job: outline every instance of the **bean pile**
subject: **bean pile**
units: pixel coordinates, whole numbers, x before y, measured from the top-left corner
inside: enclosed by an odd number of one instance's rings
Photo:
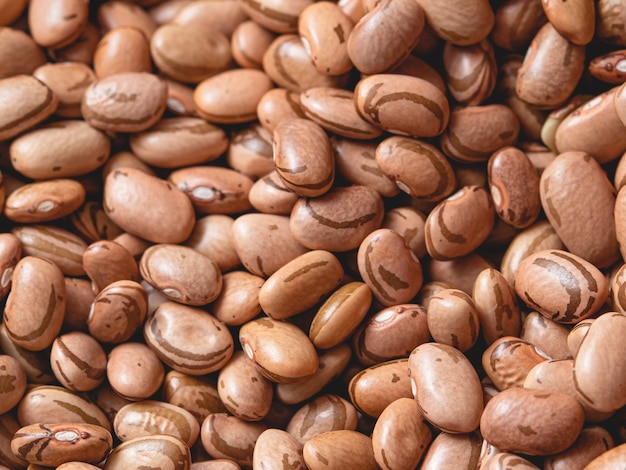
[[[624,469],[626,464],[626,37],[626,1],[615,0],[0,0],[0,381],[0,468],[257,470]]]

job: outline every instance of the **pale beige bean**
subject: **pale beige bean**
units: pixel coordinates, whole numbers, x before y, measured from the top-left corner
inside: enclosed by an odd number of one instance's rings
[[[477,428],[483,408],[482,388],[477,374],[468,359],[459,351],[451,346],[437,343],[425,343],[414,349],[409,357],[408,364],[413,396],[419,405],[425,419],[443,431],[457,433],[468,433]]]
[[[30,351],[15,344],[8,334],[5,323],[0,323],[0,346],[3,352],[17,360],[27,376],[28,382],[32,384],[50,384],[56,379],[51,371],[49,358],[45,352],[36,351]]]
[[[393,136],[383,140],[376,148],[375,158],[382,172],[394,181],[399,188],[411,196],[428,201],[438,201],[450,195],[456,186],[456,179],[453,168],[447,158],[434,146],[426,142],[406,137]]]
[[[252,206],[258,211],[266,214],[289,215],[299,197],[296,193],[287,188],[284,182],[275,169],[256,181],[250,189],[249,196],[249,200]]]
[[[516,89],[520,98],[530,104],[544,108],[552,108],[561,104],[569,97],[576,87],[584,69],[584,62],[585,50],[584,46],[574,44],[562,36],[558,32],[550,23],[546,23],[535,36],[518,74]],[[551,51],[547,55],[545,51]]]
[[[357,112],[354,105],[354,93],[348,90],[326,87],[314,87],[302,92],[300,96],[300,105],[305,115],[326,130],[340,136],[356,139],[373,139],[382,134],[382,130],[364,119]]]
[[[210,258],[216,263],[223,273],[237,267],[241,264],[234,246],[234,242],[232,236],[232,229],[234,222],[234,218],[221,214],[212,214],[198,219],[189,238],[185,241],[185,245],[188,246]]]
[[[199,83],[212,76],[227,69],[231,60],[230,44],[228,38],[222,33],[216,30],[204,31],[196,27],[169,23],[157,28],[150,41],[150,50],[152,58],[159,70],[175,80],[188,83]]]
[[[520,452],[535,455],[546,455],[558,453],[566,449],[575,442],[582,429],[584,418],[584,411],[576,399],[563,393],[537,391],[520,388],[512,388],[499,393],[487,403],[481,419],[480,428],[485,439],[498,448],[504,451]]]
[[[504,336],[494,341],[482,354],[482,361],[483,369],[494,385],[500,391],[511,388],[522,387],[527,376],[532,369],[538,364],[550,359],[546,354],[541,351],[535,346],[516,337],[508,336]]]
[[[110,431],[111,427],[106,414],[93,402],[84,396],[68,390],[63,387],[51,385],[44,385],[29,389],[17,407],[17,417],[21,427],[43,422],[52,424],[61,423],[80,423],[100,426]]]
[[[256,109],[263,95],[273,87],[270,77],[262,71],[253,69],[232,69],[218,74],[199,83],[194,92],[194,99],[199,116],[210,122],[231,124],[248,122],[256,119]]]
[[[106,32],[121,26],[132,26],[141,30],[149,40],[156,29],[156,25],[150,16],[140,6],[130,3],[114,0],[109,0],[100,5],[97,12],[98,16],[98,21],[102,29]]]
[[[0,141],[9,139],[34,126],[55,112],[58,106],[58,98],[49,87],[42,82],[31,76],[25,75],[16,75],[8,78],[0,79],[0,101],[6,111],[0,119]]]
[[[282,88],[274,88],[265,93],[262,97],[257,107],[257,114],[260,124],[267,129],[272,132],[278,124],[284,120],[296,118],[304,118],[305,116],[300,106],[300,101],[299,94]]]
[[[261,214],[249,213],[238,217],[232,225],[232,234],[234,247],[244,267],[253,274],[266,278],[272,275],[280,268],[289,262],[308,251],[305,247],[300,244],[291,233],[289,218],[285,216],[270,214]]]
[[[318,310],[312,322],[309,332],[309,336],[316,348],[328,349],[338,345],[348,338],[354,331],[365,317],[370,307],[372,298],[371,289],[363,282],[351,282],[334,291]]]
[[[472,297],[458,289],[444,289],[431,297],[429,302],[427,319],[428,329],[433,338],[437,343],[451,346],[463,352],[469,350],[477,341],[480,329],[479,315]]]
[[[164,379],[164,367],[155,352],[143,343],[133,342],[127,342],[116,346],[110,351],[107,364],[107,378],[112,389],[121,396],[132,401],[137,401],[149,398],[158,390]]]
[[[258,421],[262,419],[269,413],[274,395],[274,388],[272,383],[264,377],[251,359],[247,357],[243,351],[237,351],[220,370],[217,380],[217,390],[220,399],[228,411],[237,417],[247,421]]]
[[[14,191],[5,200],[4,215],[12,221],[22,223],[39,223],[59,219],[71,214],[82,205],[86,197],[85,189],[81,183],[71,179],[60,178],[44,181],[38,181],[24,185]]]
[[[82,0],[65,0],[52,4],[45,0],[30,0],[28,11],[28,23],[31,34],[36,43],[44,47],[60,48],[68,45],[77,39],[87,23],[89,14],[88,3]]]
[[[448,101],[444,94],[435,86],[423,79],[404,75],[382,74],[375,74],[359,81],[355,87],[354,94],[357,110],[362,117],[373,124],[391,133],[421,137],[433,137],[442,133],[448,124],[450,113]],[[410,115],[411,119],[406,118]]]
[[[539,175],[524,152],[515,147],[504,147],[492,154],[488,161],[489,190],[492,197],[497,215],[506,223],[517,228],[525,228],[533,224],[538,217],[541,207],[539,192]]]
[[[85,274],[82,258],[88,246],[79,236],[63,228],[52,226],[36,224],[15,226],[11,231],[18,239],[21,245],[23,255],[35,256],[47,259],[57,265],[64,275],[71,276],[80,276]]]
[[[334,157],[329,139],[322,127],[314,122],[304,119],[294,119],[280,123],[274,131],[274,163],[276,171],[283,181],[286,187],[300,196],[307,197],[318,197],[327,192],[333,184],[335,173]]]
[[[195,216],[192,203],[185,194],[166,181],[144,173],[140,170],[128,167],[124,167],[113,171],[107,176],[104,189],[103,205],[108,216],[121,228],[131,233],[154,243],[179,243],[187,239],[193,229]]]
[[[5,353],[0,355],[0,378],[2,385],[0,388],[0,412],[3,414],[8,412],[16,406],[20,402],[26,391],[27,383],[27,377],[26,373],[20,364],[18,360]]]
[[[203,0],[198,2],[186,2],[186,4],[181,6],[171,20],[171,23],[200,28],[204,31],[216,30],[229,37],[233,34],[238,25],[248,19],[239,1]]]
[[[261,423],[248,422],[236,417],[228,415],[225,413],[214,413],[206,417],[201,428],[201,438],[202,444],[206,452],[212,457],[218,459],[230,459],[244,467],[251,467],[252,463],[255,444],[260,435],[267,429],[267,426]]]
[[[259,292],[259,303],[263,311],[272,319],[279,320],[287,318],[303,312],[317,304],[322,297],[329,293],[338,286],[344,275],[344,270],[336,256],[328,251],[320,250],[313,250],[298,256],[281,267],[266,280]]]
[[[230,214],[243,212],[251,208],[248,195],[253,183],[252,179],[232,169],[212,166],[190,166],[173,171],[167,179],[180,190],[187,195],[198,212],[205,213],[215,213]]]
[[[414,397],[411,390],[411,381],[408,371],[408,359],[404,358],[380,363],[367,368],[356,374],[349,382],[348,389],[351,401],[360,411],[376,419],[388,405],[397,399]]]
[[[166,435],[178,437],[191,448],[200,435],[200,425],[191,413],[178,406],[165,402],[154,400],[145,400],[127,404],[118,411],[113,422],[114,431],[117,437],[123,442],[139,437],[157,435]]]
[[[372,291],[374,298],[383,305],[388,306],[409,302],[417,294],[423,283],[423,270],[420,262],[401,235],[390,229],[381,228],[370,233],[361,243],[357,255],[357,264],[359,272],[363,280]]]
[[[120,280],[109,284],[100,291],[93,301],[87,320],[87,326],[91,335],[99,341],[107,343],[121,343],[129,339],[143,323],[147,313],[148,302],[147,295],[141,284],[131,280]]]
[[[380,227],[384,215],[383,202],[379,193],[368,187],[357,185],[343,187],[334,187],[322,196],[314,198],[300,198],[292,210],[290,218],[290,228],[294,238],[303,245],[311,249],[322,249],[334,252],[341,252],[351,250],[359,247],[367,235]]]
[[[46,63],[46,59],[44,54],[40,47],[35,43],[31,36],[18,28],[6,27],[0,27],[0,53],[4,59],[2,65],[0,65],[0,78],[5,78],[23,74],[28,75],[40,66]],[[11,7],[2,6],[2,13]],[[19,2],[11,2],[13,6],[19,4]]]
[[[105,378],[107,357],[103,348],[93,337],[83,332],[73,331],[57,337],[52,344],[50,355],[51,368],[57,379],[63,386],[73,391],[88,391],[94,389],[103,382]]]
[[[145,341],[165,364],[177,371],[195,376],[204,375],[218,370],[227,363],[233,353],[234,345],[233,337],[225,324],[218,320],[206,311],[173,302],[165,302],[160,304],[146,321],[143,329]]]
[[[598,426],[590,426],[584,428],[581,432],[578,438],[570,448],[556,455],[546,458],[543,463],[546,470],[564,470],[574,468],[583,468],[593,460],[614,447],[614,440],[608,431],[602,427]]]
[[[561,323],[571,324],[576,323],[594,314],[608,298],[608,285],[607,281],[598,268],[581,258],[571,253],[560,250],[543,250],[534,253],[523,259],[515,276],[515,291],[524,303],[550,318]]]
[[[520,262],[527,256],[537,251],[548,249],[554,249],[561,250],[565,247],[549,222],[544,220],[537,222],[521,232],[512,239],[504,253],[501,264],[501,272],[511,286],[513,286],[515,274],[517,272]]]
[[[2,233],[0,236],[0,300],[5,298],[10,291],[13,271],[17,263],[22,256],[23,247],[22,243],[23,243],[17,235],[13,233]]]
[[[296,438],[301,444],[305,443],[311,438],[318,434],[325,432],[342,429],[356,430],[357,424],[357,410],[350,402],[339,396],[330,394],[325,394],[316,398],[302,406],[291,418],[286,427],[286,431]]]
[[[460,104],[466,106],[480,105],[489,98],[496,86],[497,66],[492,43],[486,39],[474,45],[464,46],[457,46],[451,43],[445,43],[443,51],[443,65],[446,72],[447,85],[453,98]]]
[[[416,401],[409,398],[400,398],[386,407],[377,420],[372,435],[372,442],[375,459],[379,466],[384,469],[401,469],[416,468],[432,439],[432,433],[424,418]],[[408,439],[413,445],[403,445]]]
[[[191,248],[178,245],[166,244],[158,244],[150,247],[142,255],[139,267],[143,279],[158,290],[169,299],[174,300],[182,304],[196,306],[205,305],[216,299],[222,289],[222,277],[220,269],[214,261],[208,257]]]
[[[524,320],[520,335],[521,339],[534,345],[549,356],[554,360],[571,358],[567,345],[567,338],[570,331],[566,326],[547,318],[543,315],[537,312],[530,312]]]
[[[242,3],[242,10],[252,19],[267,28],[275,32],[281,33],[290,32],[296,32],[298,27],[298,20],[299,16],[306,7],[313,3],[313,0],[296,0],[289,2],[284,2],[280,0],[244,0]]]
[[[259,435],[254,448],[252,464],[254,468],[262,468],[265,466],[276,468],[287,465],[295,470],[300,469],[304,470],[306,466],[302,452],[303,445],[287,432],[279,429],[268,429]]]
[[[284,34],[277,37],[270,45],[263,55],[263,69],[275,84],[291,92],[301,92],[314,87],[339,87],[346,82],[346,75],[332,76],[320,73],[312,62],[301,38],[295,34]]]
[[[166,374],[163,386],[163,397],[167,402],[182,408],[191,413],[196,419],[200,425],[209,414],[225,412],[227,411],[220,399],[216,385],[200,377],[196,377],[173,370]]]
[[[12,277],[12,289],[5,306],[3,321],[9,337],[16,345],[31,351],[40,351],[51,345],[61,328],[66,305],[65,284],[63,274],[55,264],[42,258],[31,256],[25,256],[20,259],[14,269]]]
[[[350,347],[344,343],[323,352],[319,355],[319,365],[315,374],[310,377],[295,383],[286,384],[280,383],[276,385],[276,397],[283,403],[288,405],[301,403],[315,396],[344,371],[350,361],[352,354]]]
[[[265,52],[276,37],[274,33],[268,30],[253,20],[247,20],[240,23],[232,33],[231,42],[231,53],[233,58],[238,65],[245,68],[249,68],[262,69],[263,56]]]
[[[139,282],[140,278],[139,276],[140,272],[137,263],[132,255],[127,249],[112,241],[103,240],[89,245],[83,255],[83,266],[87,275],[92,282],[92,288],[95,294],[97,294],[108,285],[114,282],[122,280],[127,280]]]
[[[148,40],[141,30],[131,26],[121,26],[110,30],[101,38],[95,51],[93,59],[93,69],[97,78],[102,78],[120,73],[139,72],[146,72],[148,73],[152,71],[152,65]]]
[[[82,115],[89,124],[99,129],[116,132],[138,132],[149,128],[159,120],[165,111],[167,96],[167,84],[155,75],[143,72],[127,72],[96,79],[85,91],[81,105]]]
[[[319,360],[315,348],[305,333],[294,325],[269,318],[259,318],[243,325],[239,332],[239,340],[246,355],[255,362],[263,374],[273,382],[282,383],[293,383],[311,376],[318,370]]]
[[[384,72],[400,64],[410,53],[417,43],[424,27],[425,21],[424,11],[418,2],[407,0],[394,1],[384,0],[375,4],[354,26],[347,39],[347,49],[348,55],[353,64],[362,73],[368,75]]]
[[[367,186],[379,192],[382,196],[393,197],[399,193],[399,189],[393,180],[383,173],[375,158],[375,154],[377,146],[376,142],[368,141],[363,141],[348,139],[336,136],[331,136],[331,143],[335,156],[336,171],[345,179],[351,183],[357,185]]]
[[[448,42],[458,45],[469,45],[477,43],[486,38],[494,24],[494,14],[491,6],[487,0],[473,0],[469,2],[456,2],[443,6],[435,0],[418,0],[419,5],[424,9],[428,25],[432,28],[436,35]]]
[[[582,342],[574,360],[574,380],[576,389],[582,398],[582,402],[595,410],[608,412],[616,410],[624,406],[626,382],[612,379],[614,377],[624,377],[624,362],[620,359],[624,356],[621,352],[625,345],[620,339],[626,326],[626,316],[615,312],[607,312],[596,319],[592,324]],[[597,354],[598,347],[608,352],[603,354]]]
[[[50,424],[46,422],[24,426],[17,431],[11,441],[11,448],[16,455],[32,464],[36,464],[51,467],[57,467],[66,462],[77,460],[95,464],[101,462],[111,450],[113,445],[113,439],[109,431],[97,425],[89,424],[66,423]]]
[[[108,457],[104,468],[107,470],[139,470],[143,468],[147,465],[176,470],[188,470],[191,465],[191,453],[189,447],[181,440],[173,436],[159,435],[134,438],[116,446]]]
[[[227,162],[231,168],[255,180],[264,176],[274,170],[272,133],[258,123],[254,123],[241,130],[234,131],[231,136],[231,142],[228,147]]]
[[[473,468],[477,463],[479,459],[481,451],[482,440],[476,433],[464,434],[450,434],[442,431],[433,441],[429,447],[425,455],[421,465],[421,469],[426,470],[434,470],[444,468],[458,469]]]
[[[104,165],[110,154],[110,140],[106,135],[81,120],[55,122],[26,133],[14,140],[10,147],[10,154],[13,167],[20,173],[28,178],[37,179],[68,178],[81,175],[91,172]]]
[[[353,21],[342,10],[340,6],[330,2],[316,2],[306,7],[301,13],[298,20],[298,31],[304,46],[307,50],[317,70],[323,74],[332,75],[339,75],[349,72],[353,66],[347,50],[348,39],[354,26]]]
[[[441,149],[445,155],[454,160],[464,163],[475,163],[485,161],[496,151],[503,147],[513,145],[517,140],[520,130],[520,123],[512,109],[503,104],[488,104],[479,106],[471,106],[453,109],[450,113],[449,123],[440,140]]]
[[[493,228],[495,212],[492,199],[487,191],[477,186],[465,186],[439,203],[428,215],[425,226],[426,246],[429,254],[435,259],[444,260],[468,255],[484,242]]]
[[[231,271],[223,275],[223,286],[221,292],[217,299],[209,306],[216,318],[231,326],[241,325],[255,318],[262,310],[258,299],[260,290],[265,280],[261,277],[244,271]]]
[[[480,323],[481,334],[488,345],[492,343],[497,339],[504,336],[515,336],[519,334],[522,320],[520,310],[515,292],[502,273],[494,268],[487,268],[479,273],[475,280],[472,292],[472,297]]]
[[[81,113],[80,108],[82,97],[86,89],[96,78],[93,70],[85,64],[78,62],[62,62],[58,63],[47,63],[42,65],[33,71],[33,76],[48,86],[58,98],[59,103],[55,113],[60,116],[67,118],[81,118]]]

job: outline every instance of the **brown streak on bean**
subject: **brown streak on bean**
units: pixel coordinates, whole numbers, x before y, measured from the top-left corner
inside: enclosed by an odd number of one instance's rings
[[[444,216],[444,211],[447,205],[447,202],[443,202],[437,214],[437,218],[438,226],[440,227],[442,235],[451,243],[460,244],[464,243],[468,240],[462,234],[458,234],[454,233],[448,229],[445,223]]]
[[[311,204],[311,199],[309,197],[305,203],[305,207],[309,215],[315,219],[316,221],[325,226],[336,229],[353,229],[365,224],[376,218],[377,213],[373,212],[359,217],[355,219],[346,220],[341,222],[335,221],[316,213]]]
[[[260,1],[250,0],[246,0],[245,2],[248,6],[262,15],[286,24],[287,26],[292,27],[296,27],[298,24],[298,16],[291,15],[287,14],[275,9],[268,8],[262,5]]]
[[[54,95],[51,90],[38,80],[38,81],[47,91],[46,96],[41,104],[33,109],[22,116],[14,120],[9,122],[0,128],[0,132],[2,132],[17,126],[23,122],[38,115],[47,108],[54,98]]]
[[[426,156],[433,167],[439,176],[436,188],[431,193],[420,195],[424,198],[433,198],[442,194],[446,189],[449,183],[449,176],[444,164],[436,157],[435,153],[418,142],[411,140],[404,139],[397,146],[417,154]]]
[[[40,338],[48,327],[52,319],[57,303],[57,296],[54,284],[51,284],[46,312],[39,327],[24,335],[18,335],[11,331],[5,321],[5,327],[12,338],[24,341],[27,341]]]
[[[103,377],[106,371],[105,369],[100,369],[92,367],[90,364],[83,360],[71,351],[63,341],[61,337],[57,337],[57,344],[62,352],[72,363],[82,371],[83,371],[88,378],[98,380]],[[60,366],[58,370],[63,370]]]
[[[320,261],[311,263],[295,271],[285,278],[283,282],[288,283],[292,281],[314,269],[325,266],[330,262],[327,261]]]

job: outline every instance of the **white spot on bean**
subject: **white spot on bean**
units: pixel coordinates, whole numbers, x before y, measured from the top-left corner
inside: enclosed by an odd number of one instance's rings
[[[48,212],[54,209],[57,205],[54,201],[46,200],[47,201],[43,201],[37,206],[37,210],[40,212]]]
[[[620,60],[620,61],[616,63],[615,68],[618,72],[626,72],[626,60]]]
[[[500,206],[502,202],[502,198],[500,190],[494,185],[493,184],[490,188],[491,192],[491,195],[495,205]]]
[[[181,113],[181,114],[185,112],[185,108],[181,102],[180,101],[173,98],[171,98],[167,100],[167,107],[176,113]]]
[[[216,191],[212,188],[200,186],[195,188],[191,191],[191,195],[196,199],[204,201],[210,201],[216,199]]]
[[[399,189],[404,192],[410,195],[411,195],[411,190],[406,184],[399,180],[396,180],[395,182]]]
[[[243,349],[247,356],[252,360],[254,360],[254,353],[251,347],[248,343],[246,343],[243,345]]]
[[[66,430],[68,431],[60,431],[55,433],[54,436],[55,440],[59,441],[70,442],[77,440],[81,436],[76,431],[70,430]]]
[[[181,298],[182,296],[181,292],[173,288],[166,288],[162,291],[166,296],[170,297],[175,298]]]
[[[2,276],[0,279],[0,287],[4,288],[8,286],[11,281],[13,272],[14,270],[13,266],[7,268],[3,271]]]
[[[383,323],[387,321],[393,317],[395,313],[392,309],[388,309],[383,311],[376,315],[375,314],[374,321],[377,323]]]

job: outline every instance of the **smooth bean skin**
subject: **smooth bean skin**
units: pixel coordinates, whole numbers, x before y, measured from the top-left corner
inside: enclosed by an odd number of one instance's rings
[[[50,346],[61,330],[66,304],[65,284],[63,274],[55,264],[42,258],[30,256],[25,256],[19,260],[13,271],[12,280],[12,288],[4,309],[3,320],[9,338],[18,346],[31,351],[40,351]]]
[[[336,470],[347,468],[352,465],[365,470],[378,468],[374,457],[371,438],[359,432],[350,430],[338,430],[323,433],[313,437],[304,444],[303,450],[304,460],[307,466],[311,470],[331,469]]]
[[[92,337],[85,333],[74,331],[59,336],[53,341],[50,353],[50,359],[53,372],[61,384],[70,390],[77,391],[86,391],[93,390],[104,381],[106,372],[106,353],[100,344]]]
[[[286,3],[279,0],[264,0],[258,1],[250,0],[246,0],[242,2],[242,10],[255,21],[270,30],[279,33],[296,32],[298,27],[298,20],[299,16],[306,7],[314,2],[311,0],[298,0]]]
[[[0,69],[0,78],[7,78],[22,74],[29,75],[38,67],[46,63],[46,57],[41,49],[35,42],[30,35],[20,29],[11,27],[1,27],[0,34],[1,41],[0,52],[5,59]],[[5,12],[7,7],[3,6],[2,11]],[[19,2],[12,2],[13,6]]]
[[[193,205],[187,196],[171,184],[159,178],[149,175],[135,168],[123,167],[112,172],[106,177],[103,203],[106,214],[121,228],[131,233],[154,243],[179,243],[187,239],[192,232],[195,220]]]
[[[116,414],[113,425],[116,436],[123,442],[139,437],[155,435],[168,435],[180,438],[191,448],[200,435],[200,426],[192,414],[182,408],[172,404],[155,400],[144,400],[130,403],[122,407]]]
[[[107,364],[107,378],[114,391],[123,397],[132,401],[137,401],[149,398],[158,390],[164,380],[164,367],[155,352],[143,343],[135,342],[127,342],[116,346],[110,351]]]
[[[239,332],[239,340],[246,355],[256,363],[262,374],[272,381],[278,383],[293,383],[311,376],[317,371],[319,361],[315,348],[307,336],[295,325],[266,317],[253,320],[243,325]]]
[[[178,437],[163,435],[155,435],[134,438],[116,446],[108,457],[104,469],[109,470],[139,470],[148,466],[157,466],[163,468],[169,468],[173,470],[188,470],[191,466],[191,453],[189,447]]]
[[[415,468],[423,456],[432,438],[432,433],[423,416],[416,401],[409,398],[400,398],[386,407],[377,421],[372,434],[372,442],[375,460],[382,469],[408,469]],[[405,445],[410,441],[412,445]]]
[[[550,22],[560,34],[576,44],[585,45],[591,41],[594,35],[595,29],[595,6],[593,2],[586,0],[581,0],[565,5],[561,2],[553,1],[546,1],[542,3],[545,14]]]
[[[325,394],[317,397],[303,405],[290,419],[285,429],[288,433],[292,435],[302,444],[306,443],[309,439],[318,434],[325,432],[342,429],[356,430],[357,424],[357,411],[352,403],[339,396],[330,394]]]
[[[215,317],[229,326],[234,326],[241,325],[251,320],[259,314],[262,310],[258,300],[259,292],[264,282],[263,278],[250,273],[246,271],[231,271],[223,275],[223,286],[220,294],[210,307]]]
[[[598,310],[608,297],[608,282],[596,266],[573,254],[560,250],[543,250],[534,253],[523,259],[515,276],[515,291],[523,302],[553,320],[567,324],[572,324],[589,317]],[[537,284],[538,279],[543,281]]]
[[[235,62],[242,67],[260,69],[262,66],[263,55],[272,42],[277,36],[254,21],[247,20],[240,23],[233,32],[231,38],[231,53]]]
[[[473,0],[469,2],[460,2],[443,6],[435,0],[419,0],[419,4],[424,10],[428,24],[434,31],[437,36],[453,44],[460,45],[469,45],[477,43],[484,39],[490,32],[494,24],[494,14],[489,2],[482,0]]]
[[[364,186],[354,185],[345,187],[335,187],[322,196],[314,198],[300,198],[292,208],[289,226],[294,238],[305,247],[315,250],[327,250],[333,252],[343,252],[358,248],[368,234],[380,227],[384,216],[383,200],[377,191]]]
[[[281,123],[274,129],[274,162],[276,171],[283,181],[286,187],[300,196],[320,197],[329,190],[334,180],[334,159],[329,139],[322,127],[312,121],[304,119],[293,119]]]
[[[161,361],[177,371],[197,376],[204,375],[218,370],[227,363],[233,353],[234,344],[232,335],[223,323],[204,310],[172,302],[165,302],[160,304],[144,324],[144,338],[149,347],[157,354]]]
[[[574,380],[576,388],[585,404],[598,411],[614,411],[624,406],[626,383],[623,364],[620,359],[621,355],[620,351],[624,348],[623,342],[619,340],[626,325],[626,316],[615,312],[607,312],[597,318],[593,323],[582,341],[574,361]],[[603,375],[601,371],[612,371]]]
[[[543,315],[537,312],[530,312],[525,318],[521,329],[520,338],[534,345],[544,352],[554,360],[567,359],[571,358],[567,345],[567,337],[570,331],[566,326],[547,318]]]
[[[232,229],[235,219],[227,215],[221,214],[211,214],[197,219],[191,234],[189,238],[185,241],[185,245],[212,259],[223,273],[231,270],[240,266],[241,262],[235,249],[232,234]]]
[[[63,463],[75,460],[96,464],[104,459],[112,449],[113,441],[111,434],[108,430],[96,425],[90,424],[67,423],[47,424],[38,423],[20,428],[15,434],[11,442],[11,448],[16,455],[30,463],[44,466],[57,467]]]
[[[408,365],[411,382],[412,392],[425,418],[436,427],[446,432],[461,433],[471,432],[478,427],[483,408],[482,399],[482,388],[477,375],[468,359],[460,352],[451,346],[437,343],[425,343],[414,349],[409,357]]]
[[[464,434],[453,434],[442,432],[433,440],[427,451],[420,467],[425,470],[433,470],[441,468],[449,468],[456,469],[473,468],[478,465],[481,450],[482,440],[476,433]]]
[[[583,468],[586,470],[598,470],[615,467],[616,468],[621,465],[626,457],[626,444],[621,444],[601,454],[590,462]]]
[[[31,34],[36,43],[42,46],[57,49],[68,45],[78,38],[87,23],[88,17],[88,3],[81,0],[65,0],[52,5],[44,0],[36,0],[29,3],[28,16],[28,23]]]
[[[94,54],[93,61],[93,70],[98,78],[109,76],[119,73],[138,72],[151,72],[152,68],[150,53],[149,44],[143,32],[136,28],[129,26],[122,26],[113,29],[106,33],[100,40]]]
[[[33,76],[48,86],[57,97],[59,102],[55,114],[67,118],[81,118],[80,108],[82,96],[87,88],[96,78],[94,71],[85,64],[78,62],[61,62],[59,63],[46,63],[36,68],[33,72]]]
[[[450,114],[449,104],[444,94],[435,86],[423,79],[408,76],[388,74],[374,74],[358,82],[354,91],[355,102],[360,115],[369,122],[395,134],[408,135],[415,137],[433,137],[442,133],[447,126]],[[414,117],[410,120],[405,119],[409,115]]]
[[[295,470],[305,470],[306,466],[302,452],[302,445],[292,436],[285,431],[278,429],[266,429],[258,438],[254,448],[253,457],[253,467],[261,468],[265,465],[269,465],[277,467],[287,465]]]
[[[563,393],[538,391],[521,388],[512,388],[500,392],[487,403],[480,421],[480,429],[485,439],[498,448],[504,451],[520,452],[535,455],[547,455],[561,452],[574,443],[581,431],[584,421],[584,411],[576,399]]]

